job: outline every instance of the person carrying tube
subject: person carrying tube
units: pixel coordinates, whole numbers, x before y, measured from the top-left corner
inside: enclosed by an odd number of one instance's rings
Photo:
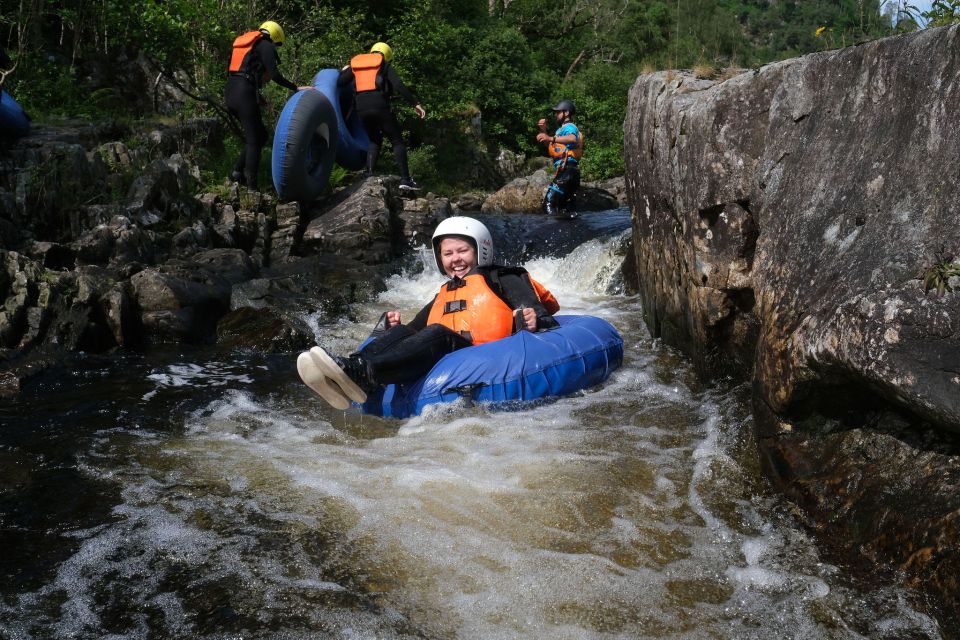
[[[368,177],[374,175],[374,168],[378,160],[384,136],[390,140],[400,176],[400,190],[415,190],[419,187],[410,176],[407,157],[407,151],[396,116],[391,107],[391,101],[395,91],[410,104],[421,119],[426,118],[426,112],[412,92],[406,87],[395,70],[390,64],[393,56],[392,48],[384,42],[374,43],[369,52],[352,57],[349,65],[342,70],[338,82],[338,87],[341,91],[353,89],[354,95],[354,106],[370,141],[367,152],[366,173]]]
[[[574,102],[565,98],[552,108],[558,127],[553,135],[547,133],[547,119],[540,119],[538,123],[539,132],[536,138],[538,142],[546,145],[549,154],[553,161],[555,175],[545,194],[542,206],[545,213],[554,216],[571,218],[575,217],[576,196],[580,185],[580,177],[579,162],[582,156],[584,143],[583,135],[572,120],[576,110]]]
[[[242,126],[245,140],[243,149],[230,176],[231,180],[254,190],[258,190],[258,173],[261,152],[268,139],[268,132],[263,122],[261,107],[266,103],[260,91],[271,80],[293,92],[298,91],[298,86],[283,76],[278,69],[279,59],[277,48],[283,45],[285,37],[282,27],[274,21],[266,21],[256,30],[242,34],[234,40],[225,91],[225,102],[229,113],[238,118]]]
[[[336,409],[346,409],[351,402],[364,403],[368,394],[385,385],[412,382],[427,374],[440,359],[453,351],[507,337],[520,330],[535,332],[559,326],[553,316],[560,308],[554,296],[522,268],[495,265],[493,240],[486,226],[478,220],[467,217],[450,217],[440,223],[433,234],[432,242],[437,268],[447,279],[433,299],[406,325],[402,324],[400,311],[389,311],[383,314],[373,333],[374,339],[348,357],[333,356],[318,346],[299,356],[314,364],[298,370],[305,383]]]

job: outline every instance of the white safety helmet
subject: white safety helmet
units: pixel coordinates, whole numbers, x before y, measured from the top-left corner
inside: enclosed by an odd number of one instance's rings
[[[477,266],[488,266],[493,264],[494,249],[491,234],[485,225],[478,220],[468,217],[454,216],[443,220],[437,227],[433,235],[432,240],[435,258],[441,274],[446,275],[440,259],[439,248],[440,241],[446,237],[455,236],[465,238],[474,246],[477,256]]]

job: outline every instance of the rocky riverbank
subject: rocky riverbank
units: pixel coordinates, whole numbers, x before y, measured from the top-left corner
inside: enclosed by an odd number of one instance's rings
[[[203,167],[222,145],[224,132],[218,120],[200,119],[167,126],[154,124],[82,123],[35,127],[31,135],[0,148],[0,382],[0,396],[16,394],[27,379],[70,351],[103,352],[155,342],[212,342],[264,351],[296,351],[310,346],[314,337],[302,318],[326,320],[344,315],[351,303],[368,298],[384,287],[383,276],[409,248],[427,242],[437,222],[457,211],[539,211],[539,196],[530,195],[549,181],[544,170],[520,178],[494,194],[475,193],[450,200],[430,193],[414,198],[401,197],[397,177],[386,176],[357,181],[314,203],[279,203],[272,196],[229,184],[203,189]],[[602,209],[625,205],[622,179],[605,185],[613,194],[595,184],[585,188],[584,209]]]
[[[804,509],[809,526],[850,566],[917,587],[945,622],[960,617],[960,310],[960,219],[958,212],[960,148],[960,31],[950,26],[772,64],[718,83],[673,71],[640,76],[631,91],[625,128],[626,182],[632,209],[639,285],[647,322],[654,334],[689,352],[707,376],[738,374],[752,379],[754,411],[762,462],[770,478]]]

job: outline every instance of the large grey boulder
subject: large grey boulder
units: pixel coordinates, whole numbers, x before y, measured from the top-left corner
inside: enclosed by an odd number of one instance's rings
[[[311,219],[302,236],[302,252],[307,255],[323,253],[347,257],[369,264],[382,264],[399,256],[405,246],[400,215],[403,205],[398,186],[400,180],[393,176],[369,178],[342,191],[318,210],[310,213]]]
[[[528,176],[514,179],[506,185],[486,198],[481,208],[482,213],[512,213],[516,212],[537,213],[541,212],[541,205],[545,191],[552,179],[552,174],[542,169]]]
[[[553,167],[535,170],[537,171],[528,176],[515,179],[485,199],[481,208],[481,212],[494,214],[507,213],[542,213],[542,204],[545,193],[554,176]],[[620,204],[615,196],[594,183],[582,183],[577,196],[577,211],[599,211],[618,208]]]
[[[625,207],[629,206],[626,189],[626,184],[624,176],[619,176],[591,183],[587,183],[584,185],[590,188],[595,188],[610,195],[615,199],[617,207]]]
[[[217,322],[229,310],[233,285],[249,280],[256,274],[256,267],[248,255],[240,249],[215,249],[195,255],[188,261],[175,259],[158,266],[142,270],[129,280],[146,337],[161,341],[190,341],[204,339],[214,334]]]
[[[127,194],[127,216],[145,226],[149,226],[167,218],[175,216],[189,218],[198,204],[193,198],[192,193],[196,179],[194,168],[177,153],[164,160],[153,160],[132,183]]]
[[[673,71],[640,76],[631,91],[625,125],[626,183],[633,216],[638,278],[645,316],[653,334],[687,350],[706,374],[739,370],[751,378],[762,463],[773,480],[807,510],[812,524],[853,562],[864,562],[863,548],[884,567],[900,569],[910,584],[924,584],[950,615],[960,612],[956,515],[960,510],[955,436],[960,428],[960,291],[927,291],[922,276],[938,265],[945,271],[960,249],[957,207],[960,185],[953,177],[960,162],[960,121],[960,35],[956,26],[929,30],[773,64],[717,84]]]
[[[448,199],[428,192],[424,197],[404,199],[399,214],[403,234],[410,246],[429,245],[434,230],[441,221],[453,214],[453,209]]]

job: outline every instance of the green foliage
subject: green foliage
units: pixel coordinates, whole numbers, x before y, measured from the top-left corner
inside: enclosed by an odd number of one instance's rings
[[[226,176],[230,175],[243,147],[242,141],[235,137],[230,136],[225,139],[223,147],[219,152],[211,153],[201,167],[201,182],[208,191],[212,185],[222,184]]]
[[[478,149],[475,140],[465,133],[447,129],[435,132],[437,144],[424,144],[410,152],[409,162],[412,176],[425,188],[439,194],[450,195],[467,190],[478,189],[491,189],[499,184],[493,161]]]
[[[960,22],[960,0],[934,0],[929,10],[922,11],[917,7],[913,5],[908,5],[906,9],[906,16],[916,24],[925,24],[928,26],[941,26]]]
[[[445,186],[446,176],[442,175],[442,166],[437,160],[436,146],[425,144],[409,152],[409,166],[411,173],[421,186],[435,192],[443,193],[447,190]]]
[[[622,173],[623,124],[627,92],[641,69],[747,66],[893,33],[891,16],[881,10],[880,0],[510,0],[397,0],[387,3],[352,0],[274,0],[269,4],[238,0],[63,0],[21,3],[19,13],[5,12],[0,20],[0,35],[19,65],[6,86],[37,120],[54,116],[93,118],[135,116],[152,109],[149,90],[159,68],[205,100],[189,103],[190,115],[213,115],[222,94],[232,38],[270,18],[282,24],[287,38],[280,52],[282,74],[299,84],[308,84],[319,69],[338,68],[378,39],[389,42],[395,50],[394,65],[429,113],[425,123],[402,101],[396,111],[411,147],[415,173],[446,189],[489,178],[489,169],[476,150],[494,153],[502,147],[534,156],[544,152],[534,141],[537,120],[560,98],[573,98],[580,108],[576,120],[588,140],[583,165],[588,180]],[[957,20],[960,0],[937,0],[930,11],[899,22],[898,29],[925,21],[936,24]],[[271,105],[264,118],[274,122],[287,98],[287,91],[273,84],[264,91]],[[240,148],[234,139],[209,173],[210,178],[226,176]],[[476,114],[482,115],[482,138],[476,141],[467,131]],[[263,158],[261,181],[269,183],[268,157]]]

